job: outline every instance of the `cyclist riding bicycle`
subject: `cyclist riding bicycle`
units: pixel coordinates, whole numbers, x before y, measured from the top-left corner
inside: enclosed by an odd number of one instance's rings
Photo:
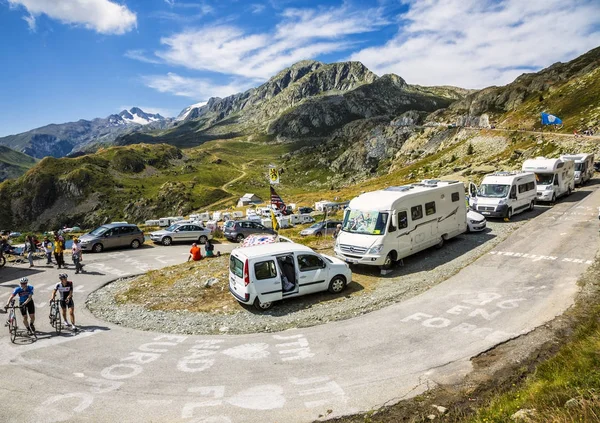
[[[34,287],[28,284],[28,278],[24,277],[20,279],[20,286],[14,289],[6,304],[5,309],[8,308],[11,301],[15,296],[19,295],[19,304],[25,328],[32,333],[36,332],[34,324],[35,320],[35,307],[33,299]],[[31,321],[29,325],[27,314],[28,314]]]
[[[72,297],[73,293],[73,282],[68,280],[68,275],[62,272],[59,276],[60,282],[56,286],[52,293],[51,301],[55,299],[57,291],[60,292],[60,305],[64,322],[67,327],[71,327],[73,330],[77,330],[75,325],[74,304]],[[71,323],[70,325],[66,317],[66,311],[67,307],[69,310],[69,314]]]

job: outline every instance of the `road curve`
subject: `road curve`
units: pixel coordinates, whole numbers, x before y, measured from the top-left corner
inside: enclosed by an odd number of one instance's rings
[[[578,192],[520,228],[496,248],[443,283],[410,300],[353,319],[310,328],[292,330],[279,333],[232,336],[184,336],[136,331],[99,321],[80,306],[77,311],[84,333],[55,336],[47,323],[47,308],[38,307],[38,329],[47,333],[34,343],[11,344],[5,329],[0,336],[0,370],[4,382],[0,388],[0,419],[34,422],[175,421],[202,423],[251,422],[304,422],[361,411],[416,395],[440,383],[458,379],[472,370],[469,358],[513,337],[524,334],[560,314],[571,305],[578,290],[576,281],[595,257],[598,246],[598,211],[600,195],[595,186]],[[184,261],[188,248],[180,246],[88,255],[88,269],[95,273],[74,279],[80,288],[75,297],[77,306],[83,304],[87,294],[114,277]],[[29,275],[37,290],[37,302],[46,302],[51,280],[56,280],[56,269]],[[18,278],[30,270],[15,271],[9,268],[0,270],[0,302],[4,301]]]

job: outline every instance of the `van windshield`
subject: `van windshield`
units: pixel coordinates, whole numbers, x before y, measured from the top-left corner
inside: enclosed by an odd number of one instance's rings
[[[538,185],[551,185],[553,182],[554,178],[554,174],[550,173],[536,173],[536,181]]]
[[[100,227],[99,227],[90,232],[90,235],[97,236],[101,236],[108,231],[109,228],[107,227],[102,226]]]
[[[575,171],[582,171],[583,167],[583,163],[579,162],[576,162],[575,165]]]
[[[230,255],[230,271],[236,276],[240,278],[243,278],[243,262],[233,255]]]
[[[387,212],[351,210],[346,211],[342,228],[343,232],[356,233],[370,235],[383,235],[387,226],[388,218],[389,214]]]
[[[479,189],[478,196],[482,197],[497,198],[502,198],[507,197],[510,189],[510,185],[490,184],[482,184]]]

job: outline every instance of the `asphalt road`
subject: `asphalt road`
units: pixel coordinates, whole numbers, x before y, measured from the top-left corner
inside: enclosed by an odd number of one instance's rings
[[[588,187],[523,225],[501,244],[445,282],[412,299],[354,319],[280,333],[231,336],[184,336],[137,331],[98,321],[82,307],[87,294],[113,278],[185,261],[188,246],[158,247],[86,255],[88,274],[74,276],[78,322],[85,330],[77,334],[67,332],[56,337],[48,323],[46,302],[59,270],[47,268],[0,269],[0,302],[4,302],[20,276],[27,274],[37,291],[39,340],[22,339],[11,345],[6,328],[0,332],[0,421],[39,422],[177,421],[201,423],[252,422],[304,422],[362,411],[419,394],[437,384],[459,379],[472,369],[469,358],[517,335],[524,334],[560,314],[572,304],[578,289],[576,281],[594,259],[598,246],[598,211],[600,195],[595,186]]]

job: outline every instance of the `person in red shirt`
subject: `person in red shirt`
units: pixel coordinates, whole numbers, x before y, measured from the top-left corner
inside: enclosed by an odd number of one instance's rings
[[[194,261],[198,261],[202,259],[201,251],[200,246],[199,248],[195,242],[194,244],[193,242],[192,247],[190,250],[190,254],[187,261],[190,261],[188,260],[193,259]]]

